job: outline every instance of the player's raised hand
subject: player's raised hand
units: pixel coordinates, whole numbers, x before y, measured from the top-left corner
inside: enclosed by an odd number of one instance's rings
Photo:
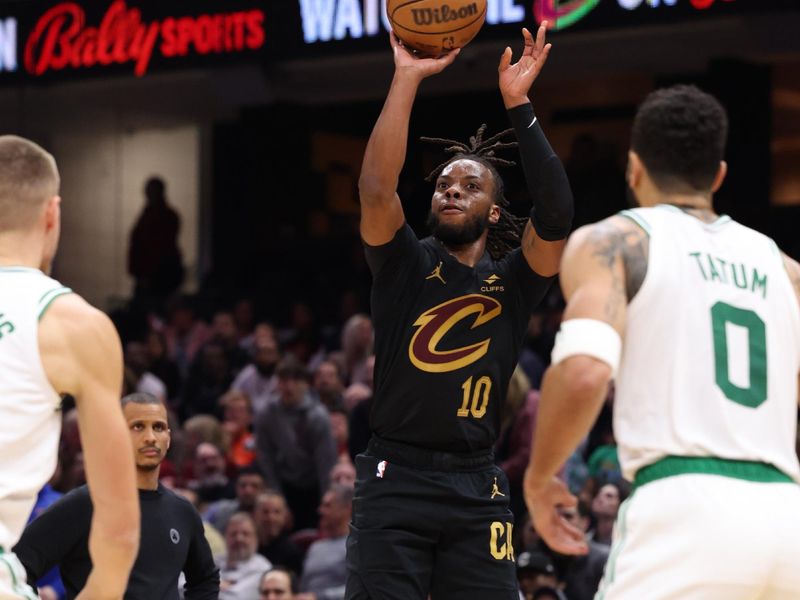
[[[582,555],[588,553],[588,546],[583,532],[568,521],[560,514],[559,508],[577,506],[577,498],[571,494],[564,483],[556,477],[546,484],[535,486],[531,480],[526,477],[524,484],[525,500],[535,529],[551,549],[562,554],[571,555]]]
[[[535,41],[528,28],[523,28],[524,47],[522,55],[518,61],[512,64],[513,53],[511,48],[507,46],[501,57],[498,69],[499,73],[499,86],[506,108],[511,108],[528,102],[528,93],[533,83],[538,76],[546,61],[552,45],[545,42],[547,21],[543,21],[538,29]]]
[[[407,48],[402,43],[397,37],[394,32],[390,32],[390,39],[394,57],[395,67],[397,72],[414,76],[420,80],[432,75],[439,73],[452,63],[460,52],[460,48],[455,49],[439,57],[433,58],[427,58],[416,56]]]

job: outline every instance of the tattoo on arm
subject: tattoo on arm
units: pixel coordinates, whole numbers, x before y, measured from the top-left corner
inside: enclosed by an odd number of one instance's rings
[[[630,228],[624,227],[612,221],[606,221],[598,224],[594,227],[589,237],[589,242],[593,247],[592,255],[602,267],[611,271],[613,279],[613,293],[607,307],[607,316],[612,320],[616,315],[616,304],[622,296],[626,302],[630,302],[641,287],[647,271],[648,261],[648,238],[644,231],[634,226]],[[615,263],[618,258],[622,259],[624,270],[624,282],[614,267]]]
[[[620,301],[624,299],[624,284],[618,272],[614,267],[621,250],[622,238],[619,231],[612,223],[602,222],[593,227],[589,235],[588,241],[592,249],[592,256],[601,268],[610,271],[612,276],[611,289],[604,310],[605,318],[610,322],[615,322],[618,316]]]
[[[642,230],[625,232],[625,242],[622,248],[622,254],[626,276],[626,289],[627,301],[630,302],[638,292],[642,285],[647,272],[649,253],[649,245],[647,236]]]

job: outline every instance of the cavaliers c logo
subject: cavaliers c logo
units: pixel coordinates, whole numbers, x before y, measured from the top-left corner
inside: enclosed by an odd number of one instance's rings
[[[426,311],[412,325],[418,328],[409,344],[409,358],[416,367],[423,371],[437,373],[453,371],[473,363],[485,355],[491,342],[491,338],[466,346],[450,350],[438,350],[437,345],[456,323],[472,315],[476,315],[470,328],[474,329],[498,316],[502,309],[501,304],[493,298],[478,294],[471,294],[447,301]]]

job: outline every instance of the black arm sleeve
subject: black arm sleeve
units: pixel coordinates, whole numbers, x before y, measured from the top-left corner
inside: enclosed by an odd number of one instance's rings
[[[53,504],[26,527],[19,541],[13,550],[26,570],[28,581],[32,583],[37,581],[53,567],[61,564],[63,559],[80,540],[88,537],[91,522],[92,508],[91,500],[87,489],[83,487],[71,492]]]
[[[192,537],[187,557],[183,569],[186,581],[184,588],[185,592],[185,600],[217,600],[219,593],[219,571],[214,562],[209,545],[205,537],[203,525],[199,516],[195,512]]]
[[[529,193],[533,202],[530,217],[533,226],[540,238],[547,241],[554,241],[566,238],[570,230],[574,212],[573,197],[565,171],[560,160],[551,147],[536,118],[531,104],[527,103],[508,110],[508,114],[515,131],[519,146],[521,161]]]

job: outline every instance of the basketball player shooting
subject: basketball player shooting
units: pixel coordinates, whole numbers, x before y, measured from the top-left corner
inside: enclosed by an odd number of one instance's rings
[[[36,144],[16,136],[0,136],[0,455],[3,461],[0,482],[0,600],[34,599],[38,597],[25,582],[25,571],[10,550],[21,534],[39,492],[55,470],[61,423],[61,396],[71,394],[76,400],[86,472],[94,509],[88,546],[94,568],[77,600],[121,599],[138,549],[139,513],[131,440],[119,404],[122,380],[122,355],[120,341],[109,318],[48,276],[55,255],[60,231],[59,174],[53,157]]]
[[[800,468],[795,450],[800,352],[800,266],[780,253],[773,240],[713,211],[712,197],[722,184],[727,168],[723,158],[727,133],[727,115],[716,99],[692,86],[677,86],[653,92],[642,104],[634,120],[627,176],[629,187],[640,207],[578,230],[569,241],[562,264],[561,282],[568,304],[543,384],[531,461],[525,480],[526,500],[537,530],[551,548],[562,553],[585,553],[584,535],[559,515],[558,506],[575,506],[576,500],[554,475],[589,431],[603,404],[609,379],[616,378],[614,428],[623,475],[634,483],[634,492],[620,509],[610,556],[598,597],[608,600],[784,600],[800,598]]]
[[[436,140],[455,154],[428,176],[434,184],[429,223],[433,236],[419,241],[407,223],[396,189],[405,158],[410,114],[420,82],[451,64],[459,51],[435,59],[414,57],[391,35],[396,70],[387,99],[366,148],[360,180],[361,230],[367,261],[373,274],[372,303],[376,337],[375,393],[370,418],[372,436],[366,452],[357,457],[356,495],[348,547],[347,600],[443,600],[518,600],[507,478],[493,461],[492,448],[496,440],[507,386],[517,361],[531,312],[554,280],[573,214],[572,197],[563,168],[542,131],[527,95],[549,52],[543,24],[535,39],[524,29],[525,50],[516,64],[508,47],[499,65],[499,88],[518,140],[520,156],[533,206],[530,218],[520,219],[509,213],[498,166],[513,164],[495,155],[497,151],[517,145],[501,141],[508,131],[485,139],[483,126],[467,145],[453,140]]]

